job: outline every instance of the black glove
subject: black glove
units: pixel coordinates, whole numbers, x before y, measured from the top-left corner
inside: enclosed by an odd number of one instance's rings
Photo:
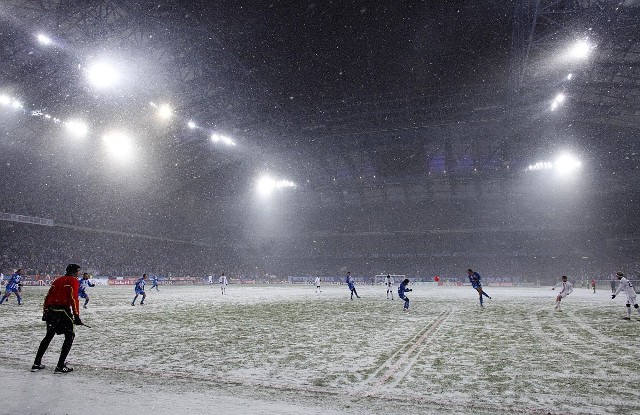
[[[47,321],[48,311],[48,309],[45,309],[43,310],[42,321]]]
[[[76,325],[83,325],[83,322],[81,320],[79,315],[74,315],[73,324]]]
[[[614,293],[611,298],[614,299],[615,299],[616,295]]]
[[[411,292],[413,290],[411,289],[406,290]]]

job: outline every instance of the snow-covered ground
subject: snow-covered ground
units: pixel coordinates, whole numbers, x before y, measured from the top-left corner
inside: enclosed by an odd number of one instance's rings
[[[3,392],[2,414],[198,414],[203,413],[248,414],[640,414],[640,319],[635,311],[631,321],[623,321],[624,295],[612,300],[608,291],[593,292],[579,287],[565,300],[562,313],[553,311],[555,292],[549,288],[485,288],[492,297],[480,310],[475,291],[468,287],[412,287],[410,312],[403,313],[401,300],[386,300],[384,286],[357,286],[362,299],[350,301],[346,286],[324,286],[322,294],[316,294],[313,286],[229,286],[224,297],[216,285],[196,287],[161,287],[160,292],[148,291],[147,305],[131,307],[132,287],[90,287],[92,301],[81,317],[94,328],[78,327],[76,339],[68,361],[76,370],[70,375],[52,374],[63,338],[56,336],[43,360],[48,369],[37,373],[29,372],[37,347],[45,331],[40,309],[46,288],[24,287],[25,304],[18,307],[14,298],[0,306],[0,388]]]

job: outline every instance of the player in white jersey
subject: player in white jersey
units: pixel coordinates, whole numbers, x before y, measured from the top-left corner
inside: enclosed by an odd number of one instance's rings
[[[387,299],[389,299],[393,300],[393,289],[394,279],[388,274],[385,278],[385,282]]]
[[[561,282],[555,285],[552,289],[561,288],[556,298],[555,310],[562,311],[560,306],[561,300],[567,297],[573,291],[573,287],[571,283],[567,281],[567,276],[561,276]]]
[[[321,286],[320,288],[321,278],[318,276],[316,276],[315,281],[316,289],[316,293],[321,293]]]
[[[227,278],[224,274],[223,272],[219,278],[219,282],[221,289],[221,293],[224,295],[226,291],[226,287],[228,283]]]
[[[611,295],[613,300],[619,292],[624,291],[627,297],[626,304],[626,316],[622,318],[626,319],[624,320],[629,320],[631,315],[631,305],[640,313],[640,308],[637,302],[636,297],[636,293],[634,289],[633,284],[626,278],[624,276],[622,272],[617,272],[616,275],[620,282],[618,287],[614,294]]]

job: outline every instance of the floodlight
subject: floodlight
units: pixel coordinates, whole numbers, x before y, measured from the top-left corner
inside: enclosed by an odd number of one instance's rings
[[[567,80],[572,80],[573,76],[572,72],[571,74],[570,72],[567,76]]]
[[[276,181],[272,178],[268,176],[264,176],[258,180],[257,185],[257,190],[261,196],[268,196],[272,193],[276,186]]]
[[[95,86],[99,88],[106,88],[111,86],[117,83],[119,77],[117,72],[115,68],[111,65],[105,62],[98,62],[93,64],[88,68],[87,73],[90,82]]]
[[[173,114],[172,108],[167,104],[161,104],[158,108],[158,109],[157,113],[160,118],[166,120],[171,118]]]
[[[126,160],[132,156],[133,149],[130,138],[121,132],[111,132],[103,135],[103,142],[109,154],[113,157],[120,160]]]
[[[276,187],[279,188],[287,187],[290,188],[296,187],[295,183],[291,181],[287,180],[280,180],[276,182]]]
[[[585,39],[578,41],[572,45],[568,52],[568,56],[573,59],[579,60],[587,58],[589,54],[592,47],[589,42]]]
[[[43,34],[38,34],[36,37],[39,43],[46,46],[52,43],[52,40],[47,36]]]
[[[12,103],[12,107],[16,109],[19,109],[23,107],[22,103],[15,99],[14,99]]]
[[[543,162],[538,162],[534,164],[529,165],[527,169],[528,171],[532,171],[547,170],[552,168],[553,164],[550,162],[545,161]]]
[[[86,135],[88,131],[88,127],[87,126],[84,122],[77,120],[70,120],[65,123],[65,125],[67,130],[73,135],[77,137],[82,137]]]
[[[191,121],[188,121],[187,125],[189,129],[194,129],[198,126],[194,122],[190,120]]]
[[[291,181],[283,179],[277,180],[269,176],[263,176],[258,180],[257,184],[257,188],[258,192],[261,196],[266,197],[270,195],[274,190],[285,188],[292,188],[296,187],[295,183]]]
[[[11,104],[11,99],[9,96],[5,95],[0,95],[0,104],[3,105],[7,106]]]
[[[221,142],[226,145],[231,146],[235,146],[236,144],[233,140],[228,137],[216,133],[212,133],[210,139],[211,137],[212,142],[216,143]]]
[[[566,96],[562,93],[559,93],[554,99],[552,102],[551,106],[551,110],[553,111],[561,104],[566,100]]]
[[[560,174],[565,175],[573,172],[581,167],[582,163],[576,158],[570,154],[563,154],[558,157],[553,165],[555,170]]]

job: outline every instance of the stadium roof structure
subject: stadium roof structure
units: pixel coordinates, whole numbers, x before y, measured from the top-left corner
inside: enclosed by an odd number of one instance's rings
[[[235,5],[228,2],[137,1],[113,0],[76,1],[8,0],[0,8],[2,43],[0,70],[3,90],[26,98],[28,113],[79,114],[102,126],[114,121],[130,123],[143,134],[163,180],[155,189],[165,197],[181,194],[232,194],[248,183],[250,176],[264,170],[281,172],[312,191],[341,193],[345,187],[356,189],[375,180],[403,183],[447,175],[451,180],[509,175],[560,141],[579,143],[593,152],[592,157],[605,157],[613,150],[631,158],[640,153],[636,141],[640,104],[640,2],[633,0],[536,0],[492,1],[483,6],[464,4],[430,6],[425,4],[387,5],[349,2],[331,5],[308,3]],[[99,93],[87,86],[83,75],[91,58],[110,56],[125,63],[127,77],[122,88],[112,93]],[[597,45],[588,63],[561,66],[548,61],[572,39],[579,36],[591,38]],[[145,113],[151,102],[168,98],[180,118],[197,120],[198,129],[192,132],[181,123],[158,127]],[[212,151],[207,132],[220,130],[239,142],[238,151]],[[36,115],[27,123],[6,123],[5,128],[20,128],[26,135],[45,134],[47,129]],[[554,114],[547,110],[551,99],[560,90],[567,95],[567,104]],[[33,39],[37,33],[49,33],[57,48],[40,47]],[[573,79],[564,80],[570,69]]]

